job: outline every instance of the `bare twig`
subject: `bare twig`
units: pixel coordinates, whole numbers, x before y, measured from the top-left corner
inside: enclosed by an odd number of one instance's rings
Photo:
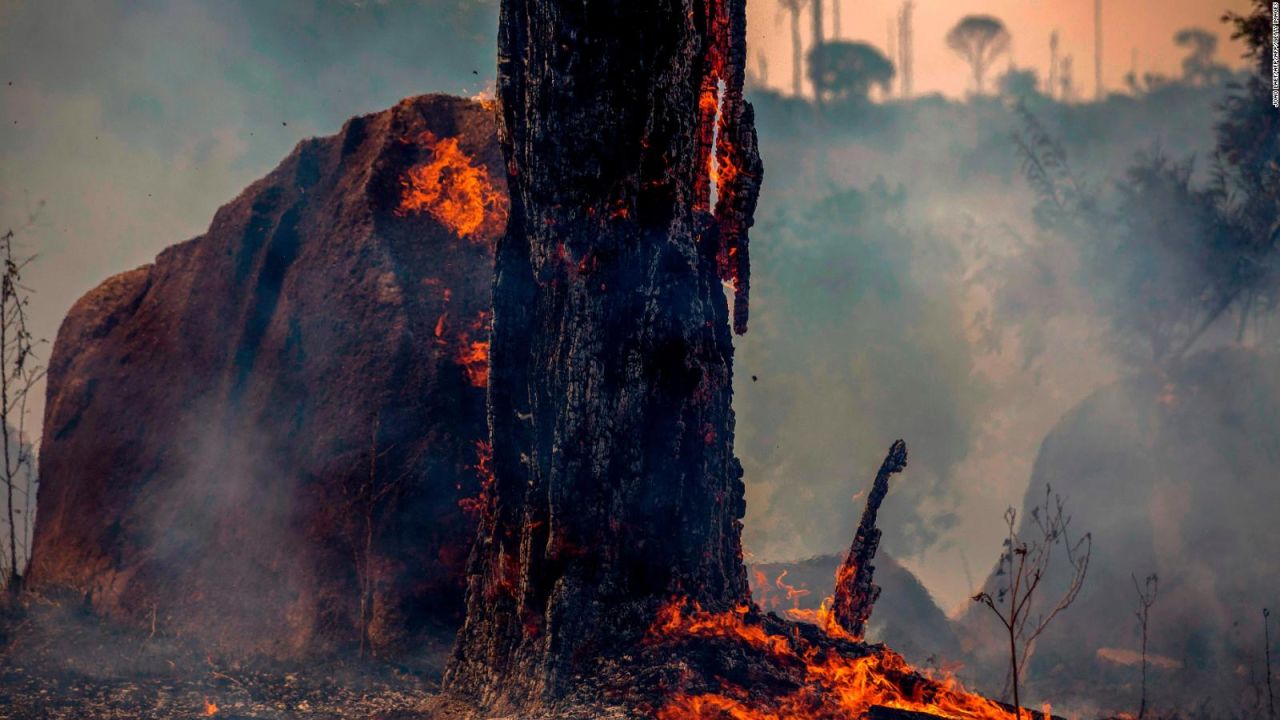
[[[1265,661],[1266,683],[1268,698],[1268,715],[1272,720],[1276,717],[1275,708],[1275,698],[1273,690],[1272,679],[1271,655],[1270,651],[1271,647],[1269,632],[1269,620],[1270,614],[1269,609],[1263,608],[1262,612],[1264,624],[1264,655]]]
[[[996,577],[1001,579],[994,595],[986,591],[979,592],[971,599],[988,607],[999,620],[1006,633],[1009,653],[1008,687],[1012,688],[1013,704],[1021,717],[1019,682],[1037,639],[1057,616],[1074,602],[1083,586],[1091,553],[1091,535],[1087,533],[1073,543],[1069,535],[1070,516],[1066,512],[1064,499],[1046,486],[1045,501],[1031,510],[1034,528],[1023,527],[1020,532],[1017,525],[1017,511],[1010,506],[1004,514],[1008,535],[997,566]],[[1054,547],[1063,547],[1071,575],[1066,590],[1049,609],[1033,612],[1036,593],[1050,568]],[[1023,535],[1033,530],[1035,536],[1025,540]]]
[[[21,592],[25,565],[29,557],[30,509],[36,481],[32,450],[25,437],[26,402],[34,387],[44,376],[44,368],[36,363],[34,349],[38,343],[28,330],[26,313],[31,291],[22,284],[21,272],[35,257],[19,257],[15,255],[16,232],[9,230],[0,239],[0,261],[4,267],[0,280],[0,441],[3,445],[3,464],[0,468],[0,478],[5,490],[8,530],[7,567],[2,580],[13,598]],[[23,515],[22,539],[18,537],[17,515]],[[18,510],[15,505],[15,498],[21,496],[24,509]]]
[[[1139,622],[1141,633],[1141,695],[1138,719],[1143,720],[1147,707],[1147,659],[1149,612],[1155,601],[1158,593],[1158,576],[1153,573],[1146,577],[1144,583],[1140,584],[1136,577],[1131,574],[1138,600],[1138,604],[1135,615]]]

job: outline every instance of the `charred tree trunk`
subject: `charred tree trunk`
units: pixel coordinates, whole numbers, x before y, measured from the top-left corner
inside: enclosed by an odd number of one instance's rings
[[[733,454],[732,357],[729,311],[721,281],[735,285],[734,327],[746,330],[747,239],[761,173],[750,106],[741,99],[745,50],[745,0],[621,1],[503,0],[500,17],[498,89],[511,204],[509,230],[497,249],[489,395],[492,471],[468,579],[467,615],[447,676],[447,685],[492,707],[551,699],[593,669],[595,661],[640,639],[658,603],[674,594],[686,595],[710,608],[726,608],[749,597],[739,541],[745,499],[740,466]]]
[[[881,590],[872,582],[874,567],[871,563],[878,549],[881,532],[876,526],[878,510],[887,493],[890,476],[904,470],[907,460],[907,448],[901,439],[893,443],[876,476],[848,555],[837,571],[832,613],[837,624],[854,638],[862,639],[874,604]]]

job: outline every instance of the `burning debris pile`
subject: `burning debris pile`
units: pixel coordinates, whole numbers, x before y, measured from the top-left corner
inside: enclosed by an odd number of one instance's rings
[[[1018,718],[1012,707],[965,691],[948,673],[919,672],[889,647],[858,641],[831,608],[840,607],[866,625],[877,592],[852,593],[851,577],[869,578],[878,534],[873,519],[884,493],[869,496],[864,519],[855,537],[854,550],[838,567],[847,569],[857,557],[867,571],[836,573],[845,581],[817,612],[792,614],[808,621],[786,620],[748,601],[726,610],[712,611],[686,596],[674,596],[659,605],[639,643],[604,657],[592,676],[568,685],[566,694],[549,703],[533,703],[521,712],[521,717],[556,718],[650,717],[660,720],[789,720],[849,718],[913,720],[977,718],[1002,720]],[[889,452],[874,485],[884,489],[889,475],[904,468],[906,447],[899,440]],[[1048,706],[1037,711],[1023,710],[1021,718],[1040,720],[1052,719]]]
[[[662,681],[669,696],[654,710],[659,720],[772,720],[814,718],[986,718],[992,720],[1017,717],[1011,707],[967,692],[950,677],[933,678],[915,671],[901,656],[884,646],[860,642],[880,589],[870,582],[880,533],[874,522],[888,488],[888,477],[906,466],[906,445],[900,440],[893,444],[877,475],[851,549],[837,570],[834,596],[824,601],[818,611],[809,615],[814,624],[786,621],[747,602],[728,611],[707,612],[697,603],[681,597],[662,606],[644,642],[680,659],[681,671],[676,679]],[[1021,717],[1049,718],[1047,707],[1041,712],[1024,711]]]
[[[814,626],[788,622],[745,605],[727,612],[713,613],[679,602],[664,607],[653,629],[652,642],[667,650],[681,652],[689,672],[677,691],[655,710],[660,720],[771,720],[816,718],[979,718],[999,720],[1016,717],[1013,708],[965,691],[951,679],[935,679],[914,671],[899,655],[884,646],[859,644],[831,624],[825,632]],[[1042,712],[1023,711],[1022,717],[1040,720],[1049,717],[1047,708]]]

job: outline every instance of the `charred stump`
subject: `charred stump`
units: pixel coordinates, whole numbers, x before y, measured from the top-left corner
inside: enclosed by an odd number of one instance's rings
[[[903,471],[907,462],[907,449],[903,440],[897,440],[891,446],[875,478],[848,555],[837,571],[832,607],[832,616],[838,625],[854,638],[861,639],[865,636],[866,626],[874,604],[880,593],[880,588],[872,582],[874,567],[871,563],[878,549],[881,533],[876,525],[879,508],[887,493],[890,476]]]
[[[504,0],[500,15],[498,82],[501,141],[506,158],[512,209],[508,229],[497,250],[488,405],[492,458],[476,546],[470,562],[466,616],[447,675],[448,686],[490,707],[535,704],[558,696],[611,651],[636,646],[661,601],[676,593],[716,610],[749,600],[740,539],[745,496],[741,468],[733,453],[732,352],[729,305],[721,281],[734,284],[734,326],[746,330],[747,238],[762,172],[750,106],[741,99],[745,50],[745,0],[569,3],[556,0]]]

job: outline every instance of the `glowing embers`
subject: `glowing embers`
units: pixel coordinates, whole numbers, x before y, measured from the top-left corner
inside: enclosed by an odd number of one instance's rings
[[[442,288],[442,301],[443,311],[437,317],[432,328],[433,343],[444,353],[451,355],[454,363],[461,367],[469,385],[482,389],[487,387],[489,368],[489,353],[490,311],[481,309],[467,325],[459,325],[453,321],[450,308],[453,293],[451,288]],[[435,287],[441,286],[441,280],[429,277],[423,283]]]
[[[863,717],[875,706],[926,713],[943,718],[1005,720],[1015,718],[1014,712],[990,700],[966,692],[952,679],[933,679],[915,672],[900,656],[886,648],[806,637],[794,626],[786,633],[771,631],[758,611],[744,605],[725,612],[709,612],[684,599],[676,599],[661,607],[647,635],[648,643],[683,643],[695,638],[718,638],[739,644],[773,660],[781,668],[798,669],[800,685],[795,691],[753,693],[752,688],[721,679],[718,692],[674,692],[656,714],[660,720],[809,720]],[[1024,710],[1023,717],[1044,717]]]
[[[415,141],[427,151],[428,159],[410,168],[401,179],[402,196],[396,213],[402,215],[427,213],[459,237],[481,242],[500,233],[505,226],[509,211],[509,198],[490,182],[486,166],[477,163],[460,148],[458,137],[439,139],[429,132],[425,132]]]
[[[489,355],[490,343],[488,339],[489,325],[489,312],[482,311],[471,325],[469,330],[461,333],[459,337],[461,345],[456,360],[458,364],[462,366],[469,382],[473,387],[482,388],[487,387],[489,370]],[[478,335],[482,335],[486,338],[482,340],[472,340],[471,338]]]
[[[487,441],[476,441],[476,463],[473,467],[477,474],[480,486],[478,496],[463,498],[458,501],[459,507],[466,513],[476,519],[485,519],[491,517],[492,488],[494,481],[494,476],[492,466],[492,445]]]
[[[217,715],[219,711],[217,703],[207,698],[203,702],[203,715],[206,717],[211,717]]]

